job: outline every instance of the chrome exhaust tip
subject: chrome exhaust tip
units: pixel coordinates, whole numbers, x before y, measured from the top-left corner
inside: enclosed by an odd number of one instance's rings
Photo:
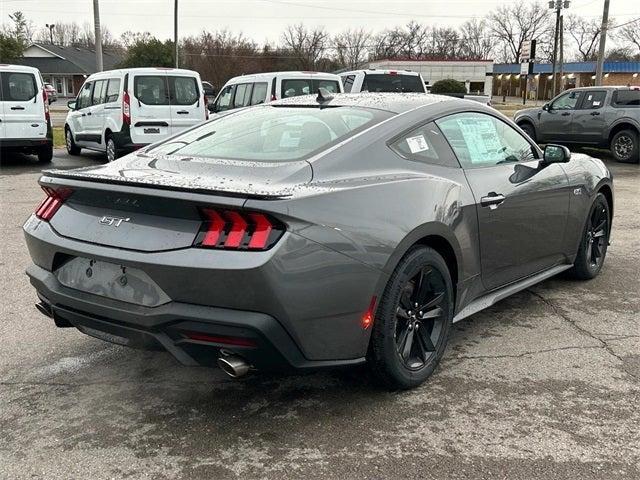
[[[218,358],[217,363],[220,368],[228,375],[233,378],[239,378],[247,375],[250,369],[250,365],[241,357],[233,354],[231,355],[225,355]]]

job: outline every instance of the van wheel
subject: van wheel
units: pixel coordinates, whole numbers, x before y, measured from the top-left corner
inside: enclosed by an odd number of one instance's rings
[[[611,152],[617,161],[625,163],[638,163],[640,160],[640,148],[638,134],[632,130],[622,130],[613,136],[610,147]]]
[[[38,150],[37,157],[38,155],[38,161],[41,163],[50,163],[53,157],[53,147],[51,144],[50,146],[42,147]]]
[[[65,142],[67,151],[69,155],[79,155],[81,151],[81,148],[80,148],[75,144],[72,133],[71,133],[69,128],[65,128]]]
[[[106,143],[106,154],[107,160],[108,162],[112,162],[119,158],[119,153],[117,149],[116,145],[112,137],[113,136],[107,136]]]

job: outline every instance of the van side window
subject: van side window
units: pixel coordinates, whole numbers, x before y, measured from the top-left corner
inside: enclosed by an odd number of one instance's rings
[[[347,93],[351,92],[354,83],[355,77],[355,75],[348,75],[342,77],[344,92]]]
[[[0,88],[2,92],[3,101],[27,101],[33,99],[37,92],[36,80],[33,74],[27,73],[19,73],[3,72],[1,74],[1,84]]]
[[[183,77],[169,76],[169,85],[171,94],[172,104],[183,105],[192,105],[198,101],[200,94],[196,78],[194,77]]]
[[[250,102],[251,94],[251,90],[252,84],[239,84],[236,88],[236,92],[234,100],[234,108],[247,106]]]
[[[117,101],[119,97],[120,85],[120,79],[116,78],[108,79],[108,86],[107,86],[105,102],[109,103]]]
[[[82,88],[78,96],[76,103],[76,110],[81,109],[90,106],[91,100],[92,86],[93,86],[92,82],[86,82]]]
[[[259,82],[254,84],[253,90],[251,98],[251,105],[255,105],[260,104],[265,102],[267,96],[268,86],[267,82]]]
[[[234,92],[235,94],[236,85],[231,85],[224,88],[220,93],[216,101],[216,111],[223,111],[228,110],[231,106],[231,102]]]
[[[142,76],[134,76],[134,96],[142,103],[148,105],[169,105],[169,99],[167,82],[165,76],[155,75],[146,75]]]
[[[90,104],[95,105],[103,103],[104,99],[104,92],[106,85],[107,80],[97,80],[95,83],[92,95],[92,100]]]

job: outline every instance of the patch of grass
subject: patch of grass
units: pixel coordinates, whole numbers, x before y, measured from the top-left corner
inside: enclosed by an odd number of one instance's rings
[[[63,127],[53,127],[53,136],[54,148],[60,148],[65,146],[64,130]]]

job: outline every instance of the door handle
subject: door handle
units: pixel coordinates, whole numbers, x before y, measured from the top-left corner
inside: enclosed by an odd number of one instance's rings
[[[564,116],[568,116],[571,114],[568,112],[564,112],[560,115]]]
[[[594,111],[593,113],[592,111],[590,115],[595,116],[600,115],[600,112]]]
[[[183,110],[179,111],[177,111],[177,114],[189,114],[189,111]]]
[[[496,194],[495,192],[491,192],[486,196],[482,197],[480,202],[482,207],[489,207],[494,210],[500,204],[504,202],[505,196],[501,194]]]
[[[89,112],[85,115],[90,116],[93,114],[90,112]]]
[[[10,110],[25,110],[25,108],[21,106],[15,106],[10,108],[12,109]]]

